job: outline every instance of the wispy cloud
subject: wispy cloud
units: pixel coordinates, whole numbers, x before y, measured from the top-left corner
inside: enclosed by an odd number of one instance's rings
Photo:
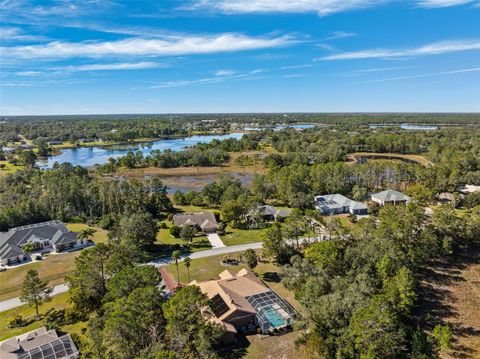
[[[28,59],[60,59],[78,57],[86,58],[125,56],[164,56],[229,52],[278,47],[297,42],[292,36],[286,35],[274,37],[250,37],[242,34],[230,33],[223,33],[214,35],[179,35],[167,37],[160,39],[132,38],[114,41],[54,42],[24,46],[0,47],[0,52],[9,54],[11,58]]]
[[[299,13],[314,12],[324,16],[334,13],[356,9],[372,7],[378,5],[389,2],[389,0],[351,0],[347,1],[343,0],[304,0],[300,1],[284,0],[198,0],[187,8],[192,10],[203,9],[227,13],[245,14],[248,13]]]
[[[356,33],[343,31],[336,31],[332,33],[329,36],[325,38],[326,41],[330,41],[333,40],[346,38],[356,36]]]
[[[93,64],[73,66],[68,66],[55,68],[55,70],[66,71],[71,72],[94,71],[124,70],[148,69],[161,67],[165,67],[168,65],[164,64],[155,62],[138,62],[134,63],[115,63],[97,64]]]
[[[312,64],[301,64],[299,65],[293,65],[280,67],[280,70],[283,70],[298,69],[311,67],[314,65]]]
[[[25,33],[22,29],[17,27],[4,26],[0,28],[0,41],[6,42],[10,41],[25,42],[31,42],[46,41],[47,39],[46,37],[39,35],[34,35]]]
[[[214,70],[214,75],[217,76],[231,76],[235,74],[236,72],[232,70],[216,70],[215,72]]]
[[[456,6],[473,3],[477,3],[478,5],[478,0],[420,0],[416,2],[419,7],[430,8],[439,8]]]
[[[150,87],[150,89],[168,88],[177,87],[182,87],[194,85],[208,85],[221,83],[231,81],[246,81],[264,79],[264,76],[257,76],[256,70],[243,73],[232,72],[232,74],[217,75],[213,77],[202,78],[198,79],[191,79],[181,80],[169,81],[158,83]]]
[[[432,55],[436,55],[455,52],[474,50],[480,50],[480,40],[459,40],[457,41],[446,41],[436,42],[415,48],[403,49],[376,49],[339,53],[315,59],[316,60],[339,60],[358,59],[381,58],[399,58]]]
[[[355,76],[364,75],[372,73],[385,72],[399,70],[406,69],[412,67],[403,66],[401,67],[381,67],[364,69],[354,70],[344,73],[344,76]]]
[[[480,71],[480,67],[476,67],[478,68],[469,68],[449,71],[433,73],[426,74],[410,75],[402,76],[387,78],[371,80],[362,81],[362,83],[371,83],[391,81],[395,81],[411,79],[442,76],[458,74],[465,73],[478,72]]]

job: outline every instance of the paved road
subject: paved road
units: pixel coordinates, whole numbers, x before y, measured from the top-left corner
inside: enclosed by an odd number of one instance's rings
[[[262,241],[253,243],[217,248],[196,252],[189,254],[183,254],[180,259],[182,262],[187,256],[193,259],[198,259],[212,256],[221,255],[244,251],[248,249],[262,249]],[[0,312],[1,312],[20,306],[24,304],[17,298],[13,298],[11,299],[0,302]],[[159,267],[168,265],[172,263],[172,260],[169,256],[164,258],[158,259],[145,263],[148,265]],[[68,291],[68,287],[64,283],[59,285],[55,286],[52,295],[60,294]],[[313,238],[310,239],[304,238],[299,239],[299,243],[317,240]],[[292,244],[297,243],[291,239],[289,242]]]
[[[0,302],[0,312],[1,312],[20,306],[26,304],[22,302],[21,302],[19,298],[17,297],[18,298],[14,298]],[[65,292],[69,290],[66,284],[61,284],[56,286],[55,285],[52,295],[57,295]]]
[[[262,249],[262,242],[258,242],[254,243],[226,247],[216,248],[198,252],[195,252],[188,255],[186,254],[182,255],[180,261],[183,261],[184,258],[188,256],[193,259],[203,258],[212,256],[232,253],[244,251],[249,248],[254,249]],[[20,301],[18,297],[14,298],[0,302],[0,312],[8,310],[25,304]],[[172,263],[170,256],[165,258],[159,259],[148,262],[147,264],[157,266],[155,267],[165,266]],[[68,291],[68,287],[64,284],[59,285],[55,286],[52,295],[60,294]]]

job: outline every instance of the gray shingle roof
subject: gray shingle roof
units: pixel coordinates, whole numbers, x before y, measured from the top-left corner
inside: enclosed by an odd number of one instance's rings
[[[0,258],[3,259],[17,257],[25,253],[20,247],[29,242],[43,240],[49,240],[53,245],[69,243],[77,240],[77,234],[69,231],[62,222],[56,220],[54,221],[44,222],[30,225],[13,228],[6,232],[0,233]]]
[[[387,190],[378,193],[372,194],[371,197],[381,201],[384,202],[395,202],[410,201],[411,197],[408,196],[398,191],[394,190]]]
[[[315,202],[318,207],[327,207],[331,209],[335,209],[344,207],[348,207],[352,209],[357,210],[368,209],[368,206],[363,203],[352,200],[340,194],[329,194],[327,195],[323,195],[315,197]]]
[[[214,214],[211,212],[204,211],[206,212],[189,213],[185,214],[177,214],[173,216],[173,221],[176,226],[193,225],[199,225],[202,229],[207,228],[212,228],[217,227],[217,222]]]

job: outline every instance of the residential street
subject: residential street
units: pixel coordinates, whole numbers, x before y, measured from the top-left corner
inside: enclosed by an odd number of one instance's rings
[[[198,252],[187,254],[182,255],[181,260],[182,262],[184,258],[188,256],[193,259],[203,258],[213,256],[244,251],[250,248],[253,249],[258,249],[262,248],[262,242],[257,242],[248,244],[225,247],[216,248]],[[0,302],[0,312],[1,312],[20,306],[24,304],[18,298],[14,298]],[[159,259],[148,262],[147,264],[156,266],[157,267],[165,266],[172,263],[170,256],[165,258]],[[61,284],[54,287],[53,295],[61,294],[69,290],[65,284]]]

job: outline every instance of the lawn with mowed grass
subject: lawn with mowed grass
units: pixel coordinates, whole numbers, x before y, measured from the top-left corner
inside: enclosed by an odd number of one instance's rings
[[[6,161],[0,161],[0,177],[6,175],[6,174],[10,174],[22,169],[24,169],[24,166],[11,164],[10,162]]]
[[[38,328],[44,326],[42,315],[48,310],[52,308],[56,310],[65,309],[68,305],[68,293],[64,293],[53,297],[51,301],[43,304],[39,308],[40,318],[35,318],[35,308],[27,305],[23,305],[6,311],[0,312],[0,341]],[[8,328],[8,323],[18,315],[20,315],[25,321],[30,322],[28,325],[16,328]]]
[[[257,229],[247,230],[227,227],[225,234],[221,235],[221,239],[226,246],[230,246],[258,242],[262,242],[265,238],[266,229]]]
[[[50,286],[52,286],[64,283],[64,277],[71,273],[74,267],[75,258],[80,254],[81,250],[72,252],[55,254],[47,254],[45,259],[16,267],[12,268],[0,273],[0,300],[5,300],[19,296],[20,290],[27,271],[32,270],[37,270],[41,279],[47,280]],[[94,228],[98,230],[93,237],[94,243],[101,243],[107,241],[107,231],[98,228]],[[85,224],[77,223],[66,224],[67,228],[72,231],[77,232],[90,226]]]

